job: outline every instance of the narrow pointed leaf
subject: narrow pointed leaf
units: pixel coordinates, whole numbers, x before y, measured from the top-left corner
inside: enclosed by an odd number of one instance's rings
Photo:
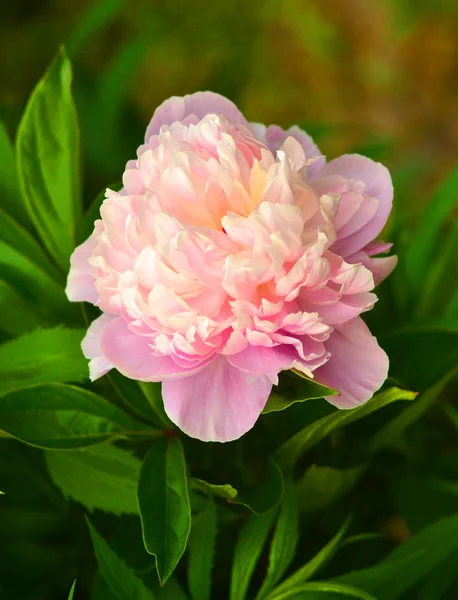
[[[87,519],[87,523],[91,537],[97,559],[101,572],[110,589],[118,600],[154,600],[153,594],[135,574],[115,553]]]
[[[454,514],[433,523],[395,548],[386,559],[372,567],[352,572],[335,579],[340,583],[354,585],[384,600],[397,600],[405,597],[405,592],[421,581],[458,551],[458,515]]]
[[[253,573],[276,516],[277,510],[273,510],[260,516],[253,515],[248,523],[239,535],[235,549],[231,579],[230,596],[230,600],[245,600]]]
[[[198,515],[193,520],[192,529],[189,541],[188,564],[188,586],[193,600],[210,600],[211,596],[211,579],[213,563],[214,547],[217,530],[217,517],[216,508],[212,496],[209,495],[204,511]]]
[[[305,600],[308,598],[315,598],[316,595],[325,594],[336,594],[340,596],[344,596],[361,600],[376,600],[378,599],[361,590],[349,585],[327,581],[321,582],[313,582],[302,584],[278,594],[274,593],[273,595],[269,596],[269,600]]]
[[[74,593],[76,584],[76,580],[74,581],[69,594],[68,600],[73,600],[74,596]]]
[[[44,76],[36,86],[27,105],[18,130],[16,145],[16,154],[19,180],[23,197],[30,217],[43,243],[59,265],[67,271],[69,258],[75,244],[75,228],[80,218],[79,177],[79,134],[76,114],[71,92],[71,67],[64,50],[62,49]]]
[[[285,573],[294,558],[299,534],[299,516],[296,495],[294,485],[291,477],[288,477],[285,483],[285,490],[282,501],[280,511],[271,545],[269,557],[269,564],[267,574],[262,586],[255,600],[263,600],[267,598],[268,594]]]
[[[407,391],[396,388],[395,387],[378,394],[366,403],[356,408],[348,410],[337,410],[329,415],[324,417],[313,423],[299,432],[282,445],[277,452],[277,460],[281,467],[285,469],[292,469],[304,452],[318,443],[334,431],[351,423],[397,400],[413,400],[417,395],[413,392]]]
[[[163,585],[173,572],[185,550],[191,526],[190,506],[188,493],[186,467],[181,441],[177,438],[161,438],[151,448],[145,458],[141,468],[138,486],[138,497],[145,549],[156,557],[156,567],[160,581]]]
[[[339,531],[331,541],[325,546],[309,561],[279,585],[274,592],[274,597],[278,593],[288,591],[296,586],[305,582],[312,578],[318,570],[325,566],[334,555],[341,544],[350,524],[350,519],[347,519]]]

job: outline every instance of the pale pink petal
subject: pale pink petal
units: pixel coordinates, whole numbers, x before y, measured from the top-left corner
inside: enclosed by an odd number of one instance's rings
[[[101,351],[107,360],[122,374],[132,379],[153,382],[161,381],[168,377],[183,377],[198,370],[188,371],[179,366],[168,356],[157,357],[153,356],[148,337],[135,334],[130,330],[122,318],[114,318],[102,332],[100,343]]]
[[[228,362],[235,367],[255,377],[263,374],[267,375],[273,384],[278,385],[278,374],[280,371],[290,369],[299,358],[299,356],[293,345],[285,345],[268,348],[264,346],[249,346],[244,350],[236,354],[227,356]]]
[[[297,126],[291,126],[288,130],[284,130],[277,125],[271,125],[267,127],[265,125],[257,123],[250,123],[250,126],[257,138],[261,140],[271,150],[274,155],[282,146],[288,137],[292,137],[300,143],[305,153],[306,159],[314,159],[308,168],[308,175],[317,173],[325,165],[326,160],[313,140],[308,134]]]
[[[346,257],[362,249],[380,233],[386,222],[392,207],[393,193],[393,186],[389,172],[382,164],[374,162],[368,158],[356,155],[345,155],[331,161],[316,174],[315,178],[320,180],[337,175],[341,176],[348,180],[362,181],[365,185],[364,195],[372,197],[379,202],[374,216],[360,228],[349,235],[338,239],[331,250],[337,254]],[[347,225],[354,219],[361,219],[360,210],[369,210],[370,205],[364,202],[354,214]],[[359,197],[355,194],[355,200]]]
[[[375,285],[379,285],[385,278],[389,276],[396,266],[399,258],[395,255],[387,257],[372,258],[366,254],[366,256],[360,256],[358,259],[364,266],[372,272]],[[353,255],[345,260],[352,262],[355,260],[356,255]]]
[[[246,373],[230,365],[224,356],[220,356],[201,372],[185,379],[163,381],[162,389],[165,409],[170,419],[182,430],[190,436],[203,441],[212,441],[225,442],[237,439],[253,427],[265,405],[271,390],[272,385],[267,376],[263,375],[252,381]]]
[[[93,321],[89,327],[85,337],[82,341],[81,346],[84,354],[86,358],[90,359],[89,366],[90,379],[93,381],[101,377],[114,367],[106,358],[103,354],[100,345],[100,339],[105,330],[113,319],[110,315],[103,314]]]
[[[70,259],[71,266],[67,280],[67,284],[65,292],[69,300],[75,302],[81,302],[86,301],[95,304],[98,299],[98,295],[94,285],[94,281],[89,260],[96,246],[97,242],[95,236],[91,235],[88,239],[75,249]]]
[[[175,96],[168,99],[161,104],[155,111],[146,131],[145,142],[147,142],[152,135],[158,134],[162,125],[169,125],[177,121],[182,121],[194,114],[199,120],[203,118],[208,114],[216,114],[225,117],[234,124],[247,125],[246,119],[236,106],[228,99],[214,92],[207,91],[205,92],[199,92],[181,97]]]
[[[380,347],[361,318],[357,317],[354,321],[337,327],[326,342],[326,347],[331,353],[331,357],[327,363],[314,372],[315,380],[339,391],[339,395],[327,398],[329,402],[342,409],[353,408],[369,400],[385,381],[388,374],[389,361],[387,355]]]
[[[375,255],[382,254],[390,250],[393,244],[379,241],[375,241],[370,243],[360,251],[346,258],[346,261],[350,263],[361,263],[372,272],[375,285],[379,285],[386,277],[388,277],[397,265],[398,259],[396,255],[387,257],[372,257]]]

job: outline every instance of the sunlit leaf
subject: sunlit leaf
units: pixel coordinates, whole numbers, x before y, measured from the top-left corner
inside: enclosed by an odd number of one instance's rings
[[[36,86],[27,105],[17,133],[16,150],[18,173],[22,194],[30,217],[43,243],[55,260],[64,270],[68,270],[69,258],[75,244],[75,228],[80,218],[79,175],[79,131],[71,91],[71,67],[64,50],[62,49],[44,76]]]
[[[82,330],[58,328],[37,330],[31,333],[0,345],[0,394],[13,390],[17,390],[35,384],[45,382],[80,382],[88,379],[88,370],[87,361],[81,352],[81,341],[86,331]]]
[[[75,580],[71,588],[69,595],[68,600],[73,600],[74,596],[75,587],[76,585],[76,580]]]

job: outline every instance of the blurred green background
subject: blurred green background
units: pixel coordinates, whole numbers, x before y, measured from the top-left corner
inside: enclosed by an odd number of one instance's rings
[[[167,97],[210,88],[232,98],[251,120],[285,125],[298,123],[306,127],[320,143],[323,153],[331,157],[353,150],[365,152],[384,162],[402,181],[408,173],[405,201],[414,222],[423,209],[430,189],[458,160],[458,4],[453,0],[249,0],[166,0],[109,0],[101,3],[81,0],[20,0],[3,4],[0,26],[0,116],[13,134],[28,95],[61,43],[66,43],[75,68],[75,93],[82,130],[86,162],[85,173],[89,196],[119,177],[121,167],[133,155],[155,107]]]

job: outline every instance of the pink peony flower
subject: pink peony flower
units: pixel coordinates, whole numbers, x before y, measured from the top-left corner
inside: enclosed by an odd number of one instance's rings
[[[108,191],[92,236],[73,252],[66,293],[71,301],[88,301],[100,308],[103,314],[92,323],[82,344],[93,381],[114,367],[131,379],[161,382],[165,409],[171,420],[189,435],[207,441],[233,441],[254,426],[281,371],[292,368],[341,392],[328,400],[340,408],[351,408],[368,400],[387,377],[388,358],[359,316],[372,308],[377,298],[371,290],[395,267],[396,257],[373,258],[391,246],[373,241],[383,228],[391,209],[393,190],[388,169],[360,155],[346,155],[327,163],[310,137],[296,126],[284,132],[280,127],[250,124],[230,101],[210,91],[167,100],[156,110],[136,159],[127,164],[121,192]]]

